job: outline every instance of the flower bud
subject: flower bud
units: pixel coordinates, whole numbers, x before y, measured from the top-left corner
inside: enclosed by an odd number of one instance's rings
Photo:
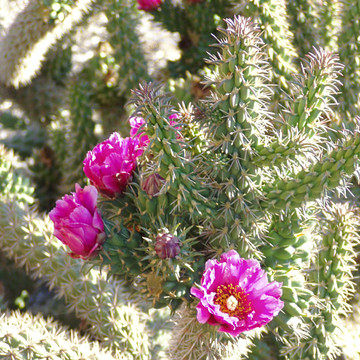
[[[54,222],[54,235],[62,242],[69,247],[72,251],[69,255],[74,258],[82,258],[84,260],[96,255],[97,251],[100,249],[106,238],[103,221],[97,209],[96,205],[98,193],[94,186],[85,186],[83,190],[77,183],[75,186],[75,192],[70,195],[66,195],[60,200],[56,201],[56,206],[49,214],[50,219]]]
[[[105,141],[95,146],[93,150],[88,152],[84,162],[84,172],[94,186],[104,195],[112,198],[119,194],[123,193],[128,184],[132,178],[132,174],[136,167],[136,158],[141,155],[142,151],[139,147],[138,139],[134,138],[127,138],[123,139],[119,134],[115,132]]]
[[[156,237],[155,250],[160,259],[172,258],[176,257],[180,252],[180,239],[175,236],[169,233],[164,233],[160,234]]]
[[[165,181],[165,179],[158,174],[153,174],[149,176],[143,181],[142,187],[145,192],[151,197],[153,196],[157,196],[159,192]]]

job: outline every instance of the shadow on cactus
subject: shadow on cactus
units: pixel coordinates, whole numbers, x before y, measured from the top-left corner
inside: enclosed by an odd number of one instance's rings
[[[127,280],[130,288],[141,296],[151,298],[155,307],[170,306],[174,313],[178,308],[182,318],[195,317],[206,333],[212,334],[213,325],[219,331],[235,336],[264,325],[282,342],[280,353],[287,358],[333,358],[341,352],[341,339],[338,335],[342,317],[350,310],[348,300],[352,296],[353,246],[358,240],[354,226],[358,218],[354,209],[344,201],[353,175],[359,176],[357,158],[360,151],[360,134],[358,125],[353,132],[344,129],[332,137],[326,125],[329,116],[337,104],[335,98],[339,90],[342,66],[336,55],[321,48],[315,49],[303,60],[301,73],[295,74],[287,86],[285,108],[276,115],[270,112],[272,97],[272,69],[268,62],[259,27],[248,18],[237,16],[225,20],[227,29],[218,29],[223,36],[216,45],[219,50],[207,60],[212,70],[206,82],[212,95],[196,106],[174,108],[158,85],[146,84],[133,91],[132,105],[136,108],[130,122],[132,129],[131,137],[124,139],[115,134],[89,152],[84,162],[84,170],[92,185],[84,189],[77,187],[74,195],[82,204],[67,209],[60,200],[55,211],[61,214],[55,224],[60,239],[71,247],[73,256],[89,259],[92,263],[110,267],[111,273]],[[187,344],[184,349],[174,345],[176,359],[205,359],[203,342],[187,339],[185,322],[179,321],[171,344]],[[98,201],[95,186],[102,195]]]

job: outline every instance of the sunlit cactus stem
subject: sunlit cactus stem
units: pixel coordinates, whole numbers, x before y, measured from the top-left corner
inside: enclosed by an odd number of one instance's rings
[[[316,20],[319,15],[315,12],[318,8],[313,0],[290,0],[286,2],[286,7],[289,18],[290,28],[291,31],[294,35],[294,45],[297,50],[298,55],[300,59],[311,50],[311,47],[319,42],[320,35],[319,34],[319,30],[316,25]]]
[[[220,358],[226,360],[231,360],[235,354],[238,356],[246,356],[249,352],[249,346],[255,333],[249,335],[245,337],[236,339],[225,334],[217,333],[214,327],[209,325],[199,324],[196,319],[196,310],[191,306],[183,306],[178,312],[174,320],[175,324],[172,339],[171,337],[168,355],[170,359],[177,360],[187,359],[190,360],[203,360],[211,358]]]
[[[27,313],[23,314],[18,311],[15,312],[2,314],[0,318],[0,358],[7,359],[19,360],[24,358],[39,359],[46,357],[51,358],[57,357],[62,358],[66,357],[74,359],[85,358],[91,360],[96,360],[103,357],[112,360],[131,360],[126,355],[119,352],[113,355],[108,351],[102,349],[98,342],[91,341],[85,337],[81,337],[73,331],[69,331],[50,319],[44,319],[40,314],[33,316]]]
[[[179,127],[172,125],[170,118],[173,113],[171,104],[166,96],[160,94],[158,86],[151,84],[147,84],[133,91],[134,95],[131,102],[137,106],[136,115],[145,118],[145,123],[141,128],[149,139],[149,144],[147,147],[147,152],[152,154],[152,158],[151,162],[147,163],[143,172],[150,175],[155,172],[162,177],[166,182],[163,186],[161,193],[168,193],[170,197],[168,203],[175,202],[176,214],[184,210],[193,218],[211,216],[214,205],[211,199],[209,202],[210,189],[203,179],[196,177],[194,162],[186,156],[186,149],[188,145],[183,142],[181,138],[181,119],[179,119]]]
[[[292,357],[296,359],[312,358],[323,359],[334,359],[341,353],[340,346],[345,340],[341,331],[343,324],[343,317],[352,311],[348,301],[355,293],[353,274],[355,269],[354,262],[354,249],[359,243],[358,227],[359,221],[359,215],[348,204],[330,203],[321,215],[319,223],[322,238],[319,244],[319,251],[313,257],[309,281],[313,284],[314,292],[323,302],[318,306],[311,309],[313,319],[308,319],[310,330],[310,338],[304,341],[299,348],[296,344],[292,345]]]
[[[218,218],[214,224],[216,228],[212,237],[213,247],[217,244],[225,248],[231,244],[237,243],[238,250],[244,254],[255,250],[245,234],[256,216],[258,199],[261,198],[260,175],[255,173],[256,169],[252,161],[257,149],[268,143],[268,132],[272,130],[271,117],[267,107],[271,92],[266,83],[269,79],[269,68],[266,60],[259,28],[249,19],[238,16],[233,19],[226,19],[227,29],[218,29],[224,36],[217,45],[221,51],[215,56],[210,56],[209,63],[216,66],[213,76],[206,82],[215,88],[209,103],[215,116],[206,120],[212,135],[209,139],[210,151],[217,155],[220,163],[216,166],[207,165],[211,170],[211,176],[224,186],[224,191],[220,198],[219,211],[222,216]],[[204,167],[208,160],[204,157]],[[239,238],[244,239],[239,244]]]
[[[250,1],[240,1],[240,3],[235,5],[235,11],[242,15],[252,17],[254,21],[259,23],[260,27],[265,30],[262,36],[268,48],[266,48],[270,62],[272,66],[274,79],[271,81],[276,81],[281,87],[286,89],[288,85],[286,81],[291,79],[291,75],[297,70],[294,61],[297,56],[295,48],[292,43],[293,35],[290,29],[287,13],[286,4],[286,0],[252,0]]]
[[[5,254],[16,262],[19,266],[23,266],[36,278],[42,277],[48,284],[50,288],[54,288],[58,295],[64,297],[70,309],[74,310],[79,317],[85,320],[89,326],[88,332],[97,339],[103,342],[105,347],[111,350],[118,349],[132,357],[141,359],[149,353],[149,345],[145,325],[145,316],[129,298],[123,283],[118,281],[107,282],[105,274],[95,270],[85,270],[81,259],[74,259],[67,255],[59,241],[53,238],[53,226],[47,217],[41,217],[33,210],[28,208],[27,204],[22,203],[22,197],[14,192],[19,181],[13,181],[14,177],[9,177],[5,180],[8,186],[2,193],[0,197],[0,242]],[[6,164],[11,157],[7,152],[3,151],[1,160]],[[132,339],[131,343],[123,340],[124,332]],[[0,177],[2,177],[1,170],[8,171],[9,167],[5,166],[0,169]]]
[[[344,66],[339,61],[338,55],[323,48],[314,48],[313,51],[307,54],[304,60],[302,68],[302,73],[294,77],[297,81],[292,84],[293,94],[288,100],[288,108],[284,115],[286,122],[285,126],[297,127],[301,131],[311,137],[315,135],[321,135],[322,131],[327,131],[326,127],[326,119],[330,117],[333,113],[333,107],[338,104],[335,97],[339,92],[339,88],[341,85],[340,79]]]
[[[332,51],[339,52],[339,35],[341,31],[341,15],[344,11],[342,2],[338,0],[325,0],[320,3],[318,11],[320,20],[319,27],[319,33],[321,41],[320,45]]]
[[[16,19],[7,30],[0,42],[0,53],[4,55],[0,59],[0,81],[7,85],[12,85],[16,87],[29,83],[39,70],[47,52],[50,47],[65,34],[70,31],[75,24],[79,23],[84,14],[88,11],[94,0],[76,0],[62,20],[57,22],[50,21],[50,10],[43,1],[32,0],[26,3],[22,10],[16,15]]]
[[[65,159],[60,159],[65,179],[63,180],[65,189],[72,188],[74,183],[84,184],[85,177],[82,171],[82,162],[89,148],[95,145],[97,141],[95,133],[95,123],[93,119],[92,90],[90,84],[73,82],[69,87],[68,93],[69,99],[69,117],[65,122],[66,129],[65,134],[68,145],[66,149],[67,154]]]
[[[360,76],[358,64],[360,59],[360,48],[357,40],[357,36],[359,29],[360,10],[357,2],[348,1],[343,3],[342,16],[342,25],[339,37],[339,47],[340,57],[345,66],[344,71],[344,78],[342,81],[344,85],[342,90],[341,105],[342,116],[346,116],[351,123],[353,117],[359,114],[359,102]]]

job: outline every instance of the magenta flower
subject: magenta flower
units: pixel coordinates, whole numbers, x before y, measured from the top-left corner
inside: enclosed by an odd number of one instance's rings
[[[201,287],[191,287],[191,294],[200,299],[197,309],[197,318],[200,323],[207,323],[215,326],[220,325],[219,332],[227,332],[234,336],[238,335],[242,332],[250,330],[264,325],[271,321],[279,312],[283,307],[284,303],[280,299],[282,292],[281,288],[282,284],[277,282],[268,283],[267,274],[261,269],[258,261],[251,259],[242,259],[234,249],[221,256],[220,261],[214,260],[208,260],[205,265],[205,269],[201,281]]]
[[[84,172],[94,186],[104,195],[113,198],[117,194],[121,194],[125,189],[132,177],[133,172],[136,167],[136,158],[142,154],[142,151],[139,147],[139,142],[137,138],[128,138],[122,139],[120,135],[115,132],[105,141],[95,146],[93,150],[88,152],[83,164],[83,168]]]
[[[147,145],[148,145],[150,141],[148,136],[142,131],[139,132],[140,128],[145,124],[145,120],[143,118],[139,117],[131,117],[129,118],[130,128],[131,126],[130,133],[131,137],[136,138],[138,138],[139,142],[139,147],[143,149],[145,149]],[[178,123],[179,115],[176,113],[169,115],[169,121],[170,125],[174,127],[176,129],[180,129],[180,126],[176,126]],[[177,136],[177,140],[182,138],[181,134],[177,133],[176,138]]]
[[[161,5],[162,0],[137,0],[138,4],[139,4],[138,9],[146,11],[150,11],[155,10]]]
[[[150,143],[149,138],[143,131],[139,133],[139,129],[145,124],[145,120],[143,118],[139,117],[131,117],[129,118],[130,128],[131,126],[130,132],[130,136],[134,138],[137,138],[139,142],[139,147],[142,149],[146,148],[146,146]]]
[[[179,130],[181,130],[181,126],[177,125],[180,117],[177,113],[174,113],[169,116],[170,124],[172,126],[176,129]],[[179,133],[177,133],[176,136],[177,139],[181,139],[183,138],[181,134]]]
[[[83,190],[77,183],[75,186],[75,192],[70,195],[66,195],[60,200],[56,201],[56,206],[49,214],[50,219],[54,222],[54,235],[62,242],[70,248],[72,252],[69,255],[74,258],[82,258],[84,260],[96,255],[101,246],[105,240],[104,224],[96,205],[98,193],[94,186],[85,186]]]

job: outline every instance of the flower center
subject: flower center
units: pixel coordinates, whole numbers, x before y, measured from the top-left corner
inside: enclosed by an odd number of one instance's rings
[[[228,298],[226,302],[226,307],[227,305],[228,310],[233,311],[235,310],[238,304],[238,300],[232,295],[229,297]]]
[[[214,298],[214,303],[220,305],[220,311],[228,314],[232,316],[236,317],[241,320],[245,319],[246,317],[252,310],[250,301],[247,298],[248,296],[241,287],[231,284],[226,285],[222,285],[218,286],[216,290],[216,294]]]

